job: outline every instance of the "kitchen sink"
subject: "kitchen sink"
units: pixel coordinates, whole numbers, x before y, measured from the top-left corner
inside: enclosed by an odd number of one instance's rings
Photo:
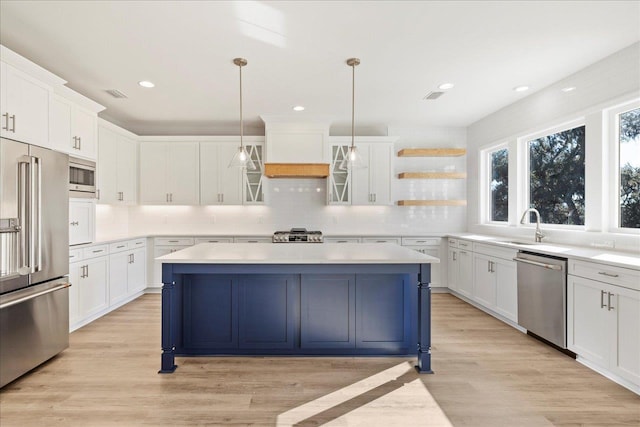
[[[535,242],[531,242],[513,241],[498,241],[495,243],[500,243],[518,245],[527,245],[525,246],[532,245],[536,245],[540,243]]]

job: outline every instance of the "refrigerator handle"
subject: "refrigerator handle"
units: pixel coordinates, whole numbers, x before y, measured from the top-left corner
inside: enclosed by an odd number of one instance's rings
[[[35,225],[33,234],[34,258],[32,272],[39,272],[42,268],[42,234],[41,230],[42,222],[41,207],[42,193],[42,184],[41,180],[42,176],[41,169],[41,158],[33,156],[31,157],[33,180],[33,190],[34,198],[32,206],[33,206],[33,220]]]
[[[18,271],[20,275],[28,274],[30,267],[28,263],[27,249],[29,240],[29,235],[30,231],[26,222],[29,214],[27,210],[28,184],[28,170],[29,164],[27,156],[24,156],[18,163],[18,224],[20,228],[19,235],[19,262]]]

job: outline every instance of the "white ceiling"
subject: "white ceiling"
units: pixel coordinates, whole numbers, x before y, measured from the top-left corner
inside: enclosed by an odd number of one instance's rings
[[[237,134],[239,121],[238,70],[231,60],[240,55],[249,61],[243,70],[244,114],[248,133],[259,133],[262,126],[259,114],[331,115],[334,119],[333,134],[350,134],[351,111],[351,69],[345,59],[358,56],[362,62],[356,69],[356,128],[362,133],[384,133],[387,125],[417,127],[466,126],[487,115],[640,40],[640,2],[636,1],[428,1],[285,1],[281,2],[163,1],[4,1],[0,2],[0,43],[69,81],[68,86],[107,107],[101,116],[138,134]],[[421,98],[445,81],[457,85],[436,101],[425,101]],[[120,101],[105,93],[105,89],[118,89],[129,96]],[[136,82],[148,79],[156,84],[155,89],[143,89]],[[531,91],[518,94],[511,89],[519,85],[530,85]],[[306,106],[304,113],[294,113],[291,108],[298,104]]]

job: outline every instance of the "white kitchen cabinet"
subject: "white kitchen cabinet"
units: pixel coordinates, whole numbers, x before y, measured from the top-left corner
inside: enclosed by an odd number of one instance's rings
[[[272,237],[258,236],[243,236],[241,237],[235,237],[234,239],[234,243],[272,243]]]
[[[466,297],[472,298],[473,288],[473,259],[471,251],[459,248],[458,251],[458,258],[457,262],[458,266],[458,273],[457,292]]]
[[[191,246],[195,244],[194,238],[190,237],[159,237],[154,238],[153,263],[153,281],[149,287],[158,289],[162,287],[162,263],[155,258],[157,258]]]
[[[495,308],[496,302],[496,288],[495,263],[493,262],[493,258],[482,254],[473,254],[474,280],[472,294],[472,298],[477,302],[486,307],[491,309]]]
[[[69,245],[75,245],[93,242],[95,235],[95,201],[90,199],[71,199],[69,202]]]
[[[137,147],[136,142],[107,128],[100,126],[98,130],[98,147],[99,151],[98,172],[98,203],[105,204],[115,204],[128,205],[135,204],[136,200],[137,175],[136,171],[137,161]]]
[[[569,274],[567,282],[567,328],[568,348],[593,364],[627,381],[640,390],[640,291],[606,282],[606,275],[587,278]],[[586,273],[591,276],[587,270],[594,269],[594,264],[570,260],[570,272]],[[627,278],[637,278],[638,271],[628,270]],[[616,273],[617,282],[622,282],[624,273]],[[601,265],[600,270],[606,273],[607,267]],[[581,268],[571,268],[580,263]],[[618,271],[625,270],[618,267]]]
[[[490,245],[474,243],[473,247],[474,253],[474,270],[472,298],[481,305],[504,316],[510,320],[517,322],[517,272],[514,258],[517,250],[506,248],[500,248]]]
[[[194,205],[199,204],[199,182],[200,178],[199,169],[199,144],[191,142],[141,142],[140,147],[140,203],[145,204],[153,204]]]
[[[432,288],[445,287],[443,282],[441,273],[444,262],[442,262],[442,258],[440,248],[441,239],[432,237],[403,237],[401,240],[402,245],[408,248],[424,254],[432,256],[441,260],[441,263],[434,263],[430,264],[431,270],[431,277],[430,282]]]
[[[70,271],[72,271],[72,278],[76,281],[75,285],[72,281],[72,286],[77,286],[78,304],[78,317],[82,319],[88,318],[95,315],[108,307],[109,303],[108,290],[108,257],[104,256],[94,258],[90,258],[70,265]]]
[[[361,169],[352,169],[351,174],[352,196],[352,205],[388,205],[392,204],[391,195],[391,180],[393,153],[393,143],[358,143],[357,147],[363,162],[369,167]]]
[[[459,273],[458,256],[458,249],[454,247],[448,247],[447,270],[447,287],[454,291],[458,291],[458,277]]]
[[[145,278],[146,262],[146,251],[144,247],[140,248],[132,248],[130,242],[119,242],[110,250],[109,263],[109,286],[110,292],[109,296],[111,305],[117,304],[125,300],[132,295],[143,290],[146,286]]]
[[[330,147],[331,152],[330,173],[328,180],[328,204],[351,204],[351,175],[348,170],[340,169],[340,165],[346,157],[349,149],[349,144],[332,144]]]
[[[495,311],[507,318],[517,323],[518,316],[517,313],[517,268],[514,261],[513,261],[498,258],[494,260],[494,266],[496,277],[496,302]]]
[[[51,87],[6,63],[0,61],[0,109],[1,117],[0,136],[18,141],[50,148],[49,135],[49,105],[52,92]]]
[[[59,95],[54,95],[52,99],[51,108],[51,127],[50,134],[52,146],[56,150],[68,153],[73,156],[88,158],[94,160],[97,158],[97,114],[91,111],[86,110],[70,101]]]
[[[243,173],[242,168],[229,168],[228,166],[231,160],[238,149],[237,143],[210,143],[204,142],[200,144],[200,203],[204,205],[242,205],[242,195]]]

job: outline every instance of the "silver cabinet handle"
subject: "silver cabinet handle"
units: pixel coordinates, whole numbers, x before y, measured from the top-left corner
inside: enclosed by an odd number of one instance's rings
[[[615,295],[607,291],[608,295],[607,301],[608,303],[608,311],[614,310],[615,307],[612,306],[611,301],[612,296],[614,296]]]
[[[171,193],[169,193],[169,201],[172,202],[173,202],[173,194]]]
[[[11,115],[10,118],[12,122],[12,126],[10,130],[8,130],[15,133],[16,127],[16,118],[15,114],[13,115]]]
[[[164,198],[166,198],[166,202],[169,202],[169,195],[170,194],[166,193],[166,197]]]
[[[488,261],[488,270],[486,271],[491,272],[491,261]]]
[[[1,116],[5,118],[5,124],[2,128],[2,130],[10,131],[9,130],[9,114],[7,113],[5,113]]]
[[[375,193],[373,194],[374,200],[372,201],[377,202],[377,194]]]
[[[78,226],[79,224],[79,222],[78,221],[74,221],[69,224],[72,226]]]
[[[517,258],[513,258],[513,260],[519,262],[534,265],[548,269],[557,270],[562,270],[562,266],[560,265],[548,264],[534,261],[526,259],[515,257]]]
[[[134,263],[135,261],[135,254],[132,253],[131,256],[131,263]]]
[[[89,272],[88,265],[85,266],[86,272],[86,276],[84,277],[88,278],[89,276]]]
[[[167,242],[172,243],[179,243],[179,241],[177,240],[170,240]]]
[[[609,277],[615,277],[613,278],[619,277],[619,274],[616,274],[604,272],[598,272],[599,275],[603,275]]]
[[[606,306],[604,302],[604,297],[607,292],[603,290],[601,290],[600,307],[601,308],[605,308]]]
[[[96,192],[96,199],[99,200],[100,200],[100,189],[97,189]]]
[[[452,252],[452,260],[455,261],[457,260],[457,252]]]
[[[93,250],[92,253],[100,253],[104,251],[101,249],[99,250]]]
[[[118,245],[117,248],[123,248],[126,246],[124,245]]]
[[[82,148],[81,141],[81,137],[78,137],[78,145],[79,145],[78,149],[81,150]]]
[[[224,203],[224,193],[221,193],[221,202]]]

